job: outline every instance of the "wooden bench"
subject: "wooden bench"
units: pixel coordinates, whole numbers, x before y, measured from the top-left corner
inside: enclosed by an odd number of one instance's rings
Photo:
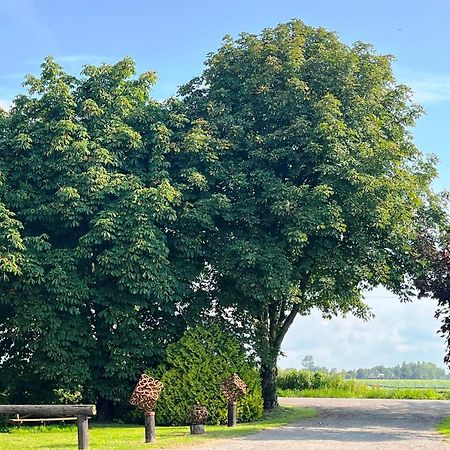
[[[64,423],[67,421],[76,421],[77,417],[65,417],[43,418],[29,418],[28,416],[24,417],[20,417],[18,413],[14,419],[9,419],[8,422],[13,424],[17,424],[39,422],[42,424],[49,422],[60,422]]]
[[[11,415],[15,415],[16,419],[10,419],[14,422],[36,422],[45,421],[68,420],[76,420],[78,432],[78,449],[83,450],[89,449],[89,433],[88,422],[89,416],[96,415],[96,409],[95,405],[0,405],[0,414]],[[20,418],[20,415],[31,416],[35,416],[39,418]]]

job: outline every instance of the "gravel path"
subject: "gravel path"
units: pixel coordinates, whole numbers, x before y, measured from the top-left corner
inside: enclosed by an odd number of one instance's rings
[[[403,449],[414,450],[418,449],[431,450],[450,450],[450,446],[434,429],[435,425],[450,413],[450,401],[398,400],[356,399],[322,399],[300,398],[284,398],[279,402],[285,405],[307,406],[316,408],[319,414],[314,418],[273,430],[268,430],[246,437],[206,444],[201,450],[255,450],[302,449],[309,450],[399,450]]]

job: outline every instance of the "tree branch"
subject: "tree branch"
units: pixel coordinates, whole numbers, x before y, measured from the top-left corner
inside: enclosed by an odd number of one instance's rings
[[[300,303],[295,303],[292,308],[290,312],[284,321],[276,338],[274,342],[276,348],[279,350],[282,342],[288,330],[292,324],[294,320],[300,309]],[[300,291],[302,296],[303,296],[308,280],[308,276],[303,278],[303,279],[299,286]],[[285,318],[284,309],[282,314],[280,310],[280,322],[282,322],[281,317]],[[282,303],[285,305],[285,302]]]
[[[291,311],[284,322],[274,342],[277,349],[279,349],[284,338],[289,328],[292,324],[300,308],[300,306],[297,302],[293,307]]]

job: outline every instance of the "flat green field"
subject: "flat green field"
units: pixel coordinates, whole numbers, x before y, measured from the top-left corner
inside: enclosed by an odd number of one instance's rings
[[[450,380],[424,380],[400,379],[396,380],[392,379],[357,379],[356,381],[364,384],[368,386],[377,386],[377,387],[397,389],[399,388],[420,389],[434,389],[440,391],[450,391]]]
[[[250,423],[240,424],[235,428],[229,428],[225,426],[205,426],[206,435],[200,436],[189,436],[189,427],[157,427],[157,442],[150,444],[144,444],[144,426],[130,425],[99,425],[93,424],[90,428],[90,439],[91,449],[116,450],[161,449],[181,445],[198,444],[210,439],[226,439],[249,434],[265,429],[277,427],[314,416],[316,412],[311,408],[304,408],[280,407],[276,411],[264,414],[263,419]],[[71,450],[77,448],[77,430],[75,425],[61,427],[55,426],[16,427],[10,428],[0,433],[0,450],[29,450],[38,449],[43,450],[48,449]]]
[[[282,397],[318,397],[341,398],[411,399],[444,400],[450,400],[450,380],[403,380],[381,379],[355,379],[343,380],[341,379],[333,386],[316,389],[279,389],[278,394]]]

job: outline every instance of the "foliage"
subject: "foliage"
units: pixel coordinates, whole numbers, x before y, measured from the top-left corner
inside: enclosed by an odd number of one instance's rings
[[[279,369],[277,383],[279,390],[302,390],[313,389],[334,388],[339,389],[346,385],[346,381],[343,376],[343,373],[337,373],[315,372],[308,370],[299,370],[291,369],[283,370]]]
[[[185,326],[183,315],[191,285],[204,265],[195,261],[196,251],[189,248],[189,255],[181,233],[176,224],[176,207],[182,194],[170,181],[165,153],[182,150],[182,138],[174,145],[166,122],[176,127],[179,120],[170,116],[168,109],[150,98],[150,89],[155,80],[155,74],[145,72],[136,78],[134,62],[128,57],[114,65],[86,66],[80,78],[68,75],[52,58],[43,62],[41,77],[28,76],[26,82],[29,92],[18,96],[10,113],[0,112],[0,275],[5,281],[0,287],[0,325],[1,383],[8,386],[11,402],[52,401],[54,389],[77,390],[81,385],[86,401],[117,401],[126,399],[140,373],[152,362],[156,365],[161,360],[167,343],[178,338]]]
[[[206,292],[226,314],[236,313],[232,323],[246,323],[261,362],[265,408],[271,408],[277,405],[275,393],[276,360],[284,337],[297,314],[306,315],[316,306],[326,317],[351,313],[363,318],[370,318],[370,312],[362,300],[362,291],[380,284],[407,299],[411,286],[407,274],[416,269],[411,257],[413,242],[417,235],[417,216],[434,197],[429,186],[435,174],[434,160],[423,156],[414,145],[409,131],[422,110],[410,102],[410,89],[396,82],[391,69],[391,57],[376,54],[370,46],[359,42],[350,47],[340,42],[335,34],[293,21],[255,35],[244,33],[236,39],[226,37],[221,48],[208,57],[203,74],[182,88],[183,110],[193,123],[200,120],[203,125],[204,146],[189,154],[189,164],[202,174],[202,193],[192,209],[204,211],[206,226],[207,261],[214,289],[209,284]]]
[[[55,390],[76,391],[80,385],[85,401],[97,401],[102,405],[126,400],[142,369],[160,364],[168,344],[177,340],[189,323],[201,322],[205,314],[229,319],[229,327],[245,330],[259,358],[266,409],[276,406],[276,361],[284,337],[297,314],[307,315],[315,306],[326,316],[351,313],[366,319],[371,314],[362,300],[362,290],[381,284],[407,299],[411,282],[405,275],[424,274],[430,254],[420,257],[418,229],[433,229],[442,214],[442,203],[429,188],[435,173],[434,161],[418,152],[408,131],[421,111],[411,103],[409,90],[393,78],[390,56],[377,55],[370,46],[358,42],[350,47],[341,43],[335,34],[294,21],[264,30],[260,36],[243,33],[238,39],[226,38],[222,47],[207,58],[205,72],[181,89],[181,98],[159,103],[149,97],[156,75],[147,72],[137,77],[134,64],[128,57],[114,65],[86,66],[79,78],[69,75],[50,57],[43,62],[41,75],[26,77],[27,94],[18,95],[10,112],[0,111],[0,295],[0,389],[14,402],[55,401]],[[444,300],[425,275],[415,283],[424,294],[431,291]],[[256,398],[241,415],[252,415],[256,410]],[[443,316],[449,312],[442,299]]]
[[[280,382],[289,384],[289,388],[286,384],[278,386],[283,389],[291,389],[298,388],[303,389],[310,388],[313,372],[320,372],[332,375],[340,376],[349,379],[380,379],[382,382],[390,379],[397,380],[443,380],[449,377],[443,368],[439,367],[434,363],[422,361],[414,362],[404,362],[400,365],[389,367],[382,365],[375,366],[371,368],[361,368],[350,370],[343,370],[339,372],[335,369],[328,370],[326,367],[320,367],[316,365],[312,356],[308,355],[301,360],[304,370],[286,369],[279,369]],[[296,384],[301,384],[305,387],[294,386]],[[296,379],[305,380],[297,382]]]
[[[421,297],[431,297],[436,299],[438,303],[438,308],[435,316],[441,320],[441,325],[440,332],[446,341],[447,347],[444,359],[448,366],[450,363],[450,225],[446,216],[439,222],[439,226],[427,223],[425,223],[421,234],[417,240],[415,246],[417,254],[417,258],[422,264],[419,274],[414,281]]]
[[[3,283],[8,281],[10,276],[16,276],[22,274],[21,269],[23,262],[23,252],[25,248],[21,233],[23,228],[22,223],[17,218],[15,214],[0,200],[0,277]],[[0,150],[5,144],[8,133],[8,115],[0,107]],[[6,188],[5,181],[5,168],[0,163],[0,199],[2,198]]]
[[[58,402],[62,404],[72,404],[81,403],[82,397],[81,392],[79,391],[72,391],[74,392],[63,390],[65,389],[59,388],[61,389],[55,389],[54,392],[58,399]]]
[[[317,366],[312,355],[305,355],[301,362],[302,366],[305,370],[307,370],[315,372],[319,371],[324,372],[328,372],[328,369],[325,367]]]
[[[233,373],[237,373],[247,385],[247,394],[237,404],[238,421],[245,422],[261,417],[262,407],[261,387],[258,373],[254,366],[249,363],[247,355],[237,340],[216,325],[210,325],[206,327],[197,327],[186,330],[179,342],[168,345],[164,366],[158,368],[158,373],[162,373],[161,380],[165,385],[160,399],[157,404],[157,421],[163,424],[185,424],[188,410],[194,404],[205,406],[209,412],[208,423],[216,424],[226,422],[227,416],[227,402],[220,392],[220,383]]]
[[[283,390],[290,389],[292,390],[297,389],[301,390],[306,389],[310,389],[312,386],[312,381],[313,373],[309,370],[301,370],[289,369],[287,370],[279,370],[278,374],[277,383],[278,388]]]

